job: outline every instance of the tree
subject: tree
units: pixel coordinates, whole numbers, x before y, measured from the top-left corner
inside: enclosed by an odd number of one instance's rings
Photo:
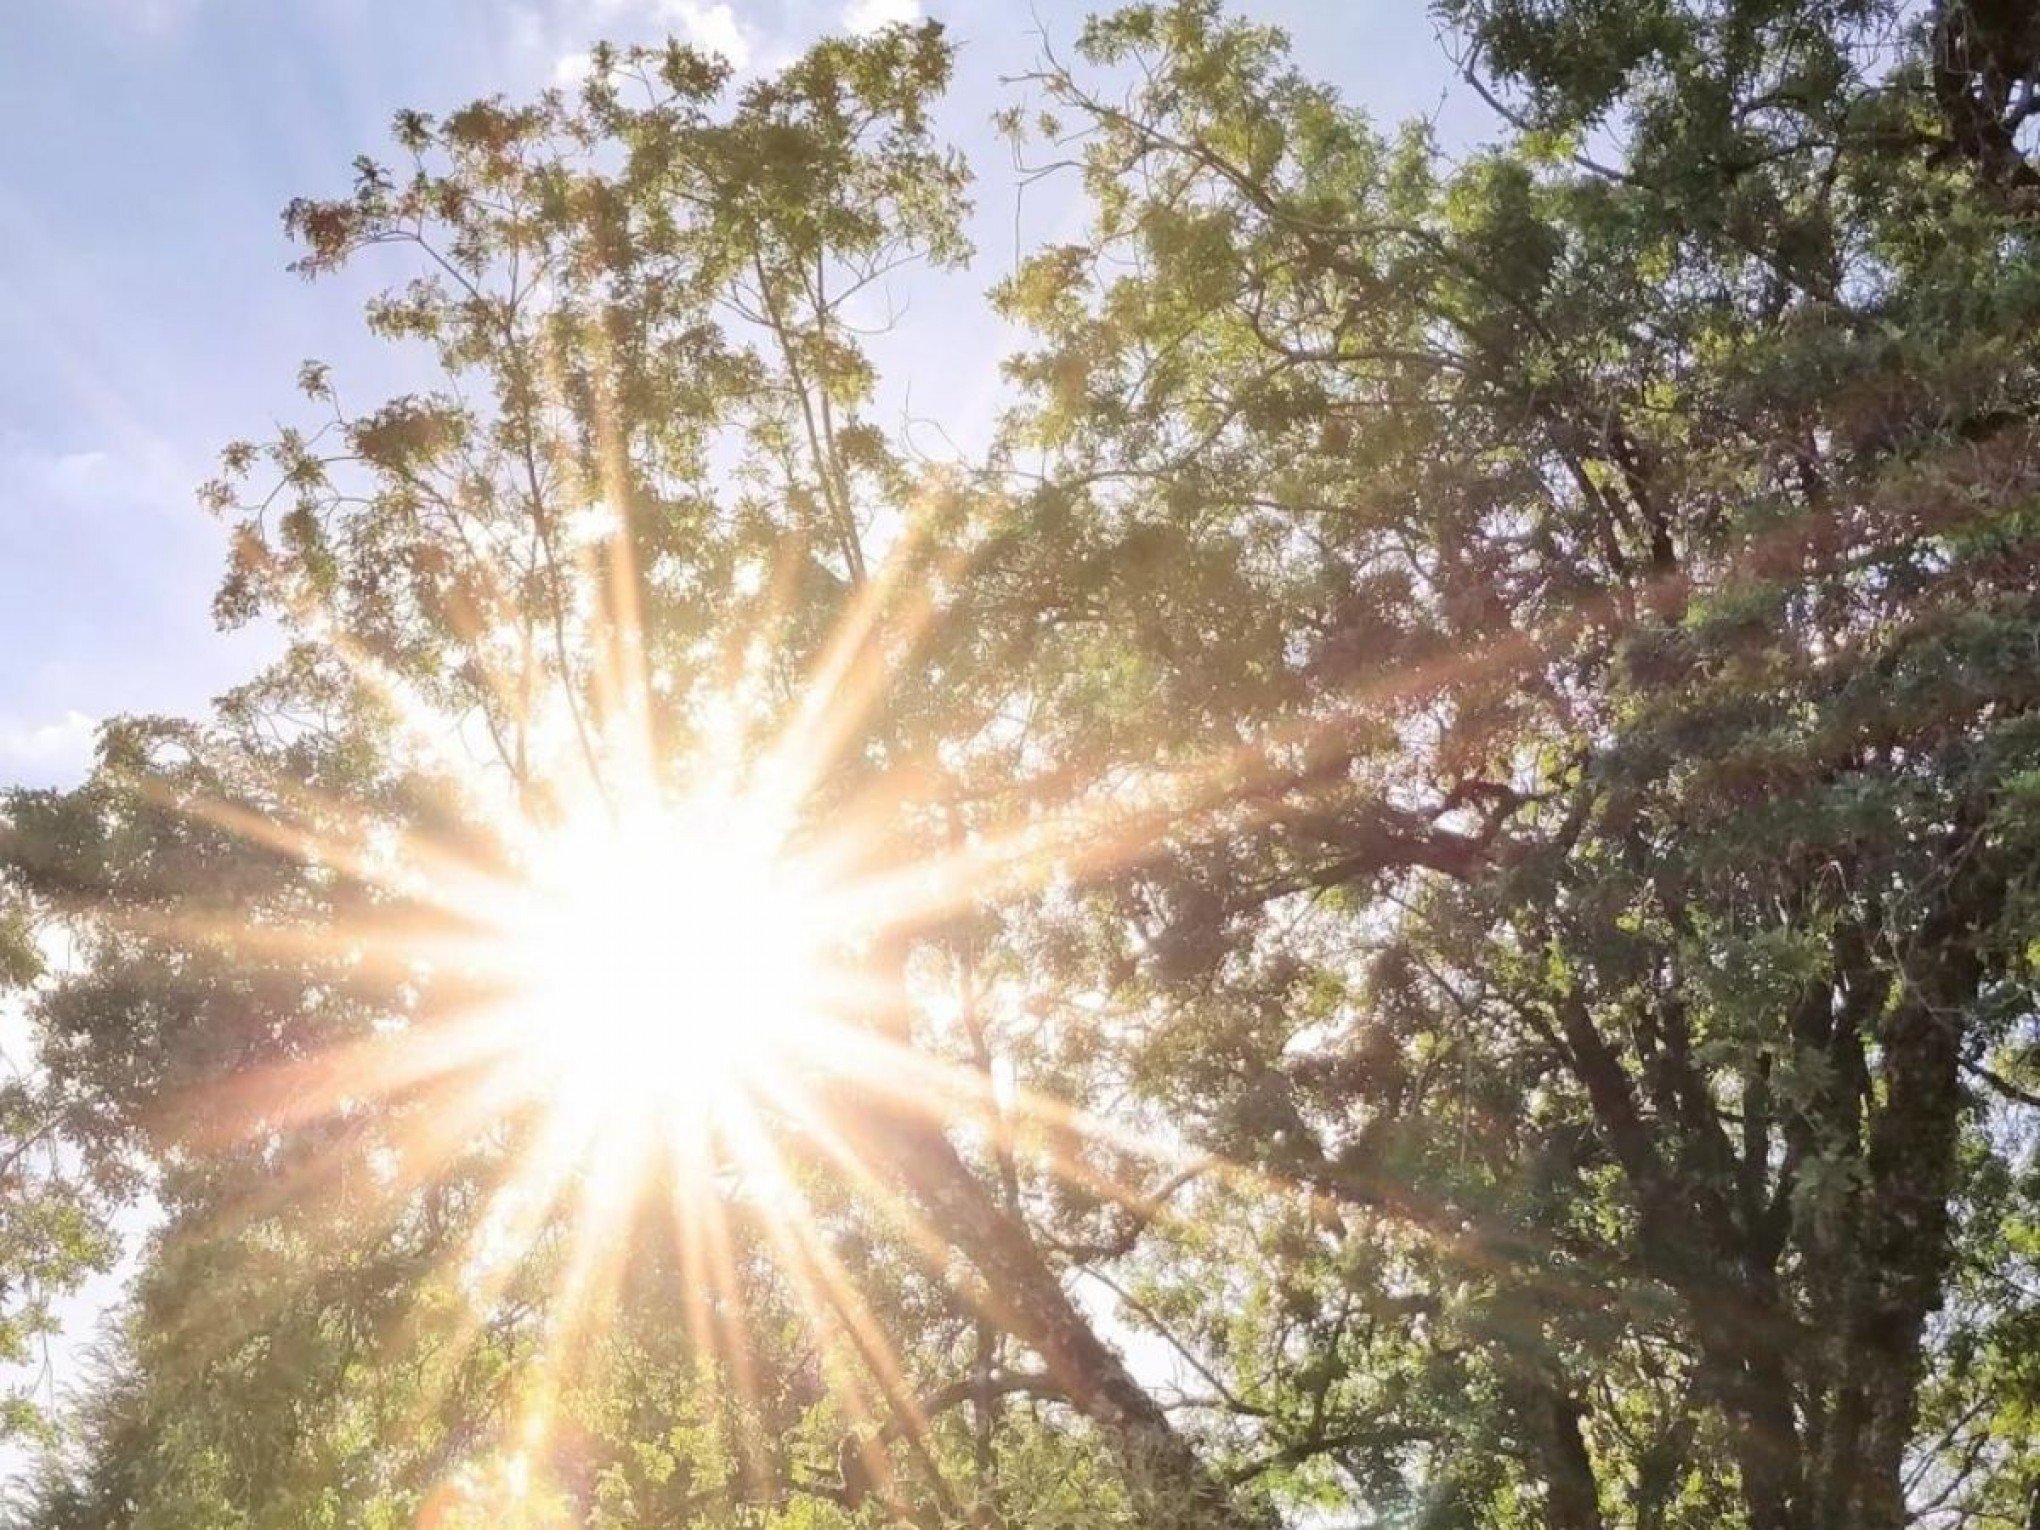
[[[370,307],[370,325],[432,358],[441,386],[356,414],[323,367],[301,379],[322,426],[231,448],[207,499],[239,526],[220,614],[281,618],[290,652],[205,721],[119,724],[79,792],[12,798],[7,863],[24,893],[78,921],[85,960],[37,1001],[45,1058],[99,1161],[148,1163],[167,1216],[76,1462],[50,1473],[42,1525],[651,1523],[1255,1526],[1320,1516],[1433,1526],[2024,1524],[2040,1497],[2033,1419],[2036,719],[2033,51],[2012,14],[1852,5],[1451,5],[1470,84],[1497,107],[1503,144],[1455,164],[1416,126],[1389,137],[1289,64],[1281,35],[1187,0],[1106,16],[1030,82],[1040,110],[1009,125],[1075,164],[1095,210],[1082,241],[1039,251],[995,296],[1029,330],[1002,442],[984,465],[917,463],[875,426],[859,299],[889,272],[961,261],[965,170],[927,128],[950,48],[933,25],[835,43],[744,89],[690,49],[598,50],[585,92],[397,120],[401,170],[362,160],[352,196],[291,207],[307,275],[392,250],[418,275]],[[598,1225],[602,1163],[519,1209],[517,1168],[554,1127],[542,1106],[390,1065],[477,1001],[450,965],[397,959],[459,920],[388,866],[422,845],[486,880],[516,858],[477,781],[539,826],[649,777],[677,792],[729,739],[800,740],[797,801],[812,835],[854,824],[854,883],[887,912],[857,951],[855,1033],[884,1066],[809,1071],[746,1118],[770,1155],[719,1138]],[[587,1285],[593,1229],[622,1240],[599,1302],[556,1300]]]
[[[354,415],[317,364],[300,381],[325,424],[231,447],[205,499],[239,526],[220,616],[278,615],[296,638],[287,656],[202,723],[139,721],[110,733],[96,779],[72,795],[15,799],[16,875],[87,922],[87,961],[39,1006],[50,1064],[99,1103],[109,1143],[153,1164],[168,1223],[141,1284],[127,1378],[84,1477],[51,1484],[48,1518],[308,1523],[340,1513],[501,1515],[495,1479],[465,1471],[516,1424],[549,1335],[543,1293],[571,1257],[565,1213],[477,1299],[460,1261],[487,1228],[499,1181],[540,1123],[464,1117],[451,1144],[435,1097],[302,1104],[302,1070],[393,1027],[423,1033],[473,996],[391,956],[387,941],[429,916],[349,853],[380,836],[439,836],[478,864],[501,852],[446,752],[473,745],[524,815],[555,818],[569,788],[609,793],[642,754],[676,777],[694,766],[736,663],[761,670],[744,704],[793,714],[835,631],[881,656],[907,620],[878,602],[870,539],[895,541],[894,581],[917,568],[911,504],[937,528],[955,492],[911,473],[861,412],[873,385],[847,306],[898,266],[959,260],[963,169],[928,139],[925,102],[947,77],[949,46],[933,26],[826,44],[718,112],[729,69],[686,48],[599,52],[584,93],[397,120],[407,171],[360,161],[353,195],[288,210],[307,276],[395,246],[424,274],[370,305],[370,326],[435,358],[445,386]],[[912,1513],[892,1457],[915,1457],[936,1510],[959,1507],[919,1419],[1027,1395],[1063,1400],[1096,1423],[1146,1516],[1237,1522],[1225,1497],[1058,1281],[1040,1248],[935,1125],[848,1109],[838,1127],[951,1241],[1044,1368],[1007,1371],[948,1267],[861,1276],[922,1323],[910,1375],[843,1351],[861,1325],[841,1312],[801,1311],[753,1205],[714,1211],[743,1321],[741,1390],[726,1355],[671,1333],[684,1273],[650,1217],[624,1293],[650,1302],[657,1343],[619,1324],[589,1364],[577,1496],[683,1512],[884,1501]],[[825,696],[843,730],[810,811],[899,794],[872,765],[926,753],[972,702],[904,685],[875,711]],[[813,1218],[843,1243],[882,1236],[840,1193]],[[1088,1458],[1023,1420],[1015,1448],[1083,1472]],[[662,1462],[647,1464],[610,1409],[661,1417]],[[962,1388],[942,1368],[968,1342],[977,1381]]]
[[[93,1172],[73,1149],[83,1134],[77,1099],[23,1057],[0,1054],[6,1077],[0,1079],[0,1364],[11,1372],[7,1389],[0,1393],[0,1441],[16,1447],[48,1438],[49,1339],[58,1331],[56,1304],[113,1263],[114,1250],[104,1219],[108,1198],[126,1188],[115,1174]],[[0,997],[12,1007],[45,975],[37,912],[23,900],[0,901]]]
[[[1154,705],[1130,732],[1191,752],[1241,734],[1272,788],[1128,887],[1124,918],[1150,917],[1157,992],[1184,992],[1199,1028],[1155,1018],[1132,1063],[1193,1100],[1219,1150],[1341,1203],[1376,1201],[1477,1281],[1440,1309],[1434,1358],[1484,1351],[1492,1431],[1560,1525],[1602,1524],[1624,1479],[1637,1520],[1725,1514],[1681,1485],[1717,1426],[1752,1526],[1900,1524],[1931,1480],[1945,1512],[2024,1514],[2029,1429],[1949,1424],[1967,1486],[1921,1459],[1923,1379],[1969,1366],[1979,1336],[1941,1314],[1975,1247],[2031,1222],[1995,1192],[2030,1163],[2030,1090],[1999,1088],[1997,1048],[2031,1049],[2030,899],[2032,350],[2005,337],[2027,327],[2034,226],[2020,133],[2033,60],[2010,18],[1861,6],[1463,6],[1468,72],[1518,132],[1447,176],[1419,134],[1390,144],[1283,65],[1275,38],[1196,7],[1132,9],[1086,34],[1093,63],[1140,63],[1123,101],[1052,65],[1040,82],[1079,124],[1100,227],[1088,245],[1044,253],[1008,294],[1045,332],[1019,373],[1037,392],[1032,429],[1066,464],[1044,498],[1076,494],[1170,600],[1142,632]],[[1276,625],[1259,647],[1214,646],[1195,588]],[[1498,1513],[1484,1462],[1457,1513]],[[1589,152],[1589,130],[1627,140],[1610,165]],[[1453,1287],[1385,1265],[1380,1286]],[[1324,947],[1291,933],[1305,897]]]

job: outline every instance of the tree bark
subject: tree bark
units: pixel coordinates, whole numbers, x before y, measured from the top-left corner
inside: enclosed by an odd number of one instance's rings
[[[1816,1471],[1814,1530],[1902,1530],[1908,1520],[1903,1485],[1903,1456],[1914,1429],[1926,1320],[1941,1304],[1949,1261],[1962,1108],[1961,1061],[1964,1020],[1987,974],[1976,936],[2004,895],[2003,878],[1971,860],[1973,828],[1964,822],[1950,848],[1951,886],[1901,949],[1892,953],[1904,987],[1878,1028],[1884,1096],[1870,1127],[1863,1161],[1865,1180],[1839,1328],[1846,1341],[1836,1364],[1832,1406]]]
[[[1546,1485],[1546,1523],[1549,1530],[1604,1530],[1594,1466],[1582,1429],[1585,1410],[1573,1396],[1555,1385],[1543,1391],[1534,1404],[1536,1429]]]
[[[1903,1455],[1914,1426],[1925,1322],[1940,1302],[1950,1235],[1948,1200],[1953,1188],[1960,1108],[1959,1030],[1918,996],[1908,998],[1891,1016],[1882,1034],[1887,1095],[1871,1134],[1861,1235],[1849,1284],[1844,1347],[1819,1475],[1817,1530],[1901,1530],[1908,1520],[1902,1486]]]
[[[1046,1373],[1069,1403],[1095,1424],[1113,1452],[1136,1511],[1153,1530],[1269,1530],[1269,1520],[1245,1508],[1205,1463],[1067,1293],[1026,1228],[995,1202],[936,1123],[901,1117],[893,1107],[863,1122],[857,1135],[912,1198],[933,1230],[968,1260],[986,1284],[995,1321],[1040,1357]]]

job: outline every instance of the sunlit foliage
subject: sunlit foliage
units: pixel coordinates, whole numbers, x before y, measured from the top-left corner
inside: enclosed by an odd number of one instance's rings
[[[77,1109],[83,1161],[147,1174],[162,1213],[122,1335],[30,1514],[38,1526],[742,1525],[1656,1527],[2026,1526],[2040,1502],[2034,868],[2040,864],[2038,42],[2014,5],[1448,3],[1441,10],[1497,142],[1448,157],[1420,123],[1387,130],[1300,70],[1281,35],[1187,0],[1104,16],[1024,82],[1006,122],[1024,164],[1078,178],[1092,217],[1073,242],[1034,252],[990,297],[1020,329],[999,440],[983,462],[926,463],[881,429],[865,330],[881,283],[964,262],[965,169],[929,131],[952,45],[934,24],[833,43],[750,85],[688,48],[596,52],[585,90],[398,119],[396,162],[361,161],[351,194],[289,209],[306,274],[397,263],[368,320],[437,380],[363,412],[323,366],[304,370],[305,424],[230,448],[206,500],[238,529],[219,614],[279,621],[290,650],[204,720],[117,723],[79,791],[12,798],[8,862],[25,904],[75,930],[80,959],[35,991],[45,1071]]]

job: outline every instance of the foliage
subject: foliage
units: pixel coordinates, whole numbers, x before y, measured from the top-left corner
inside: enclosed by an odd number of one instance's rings
[[[1025,333],[1000,443],[985,464],[917,464],[876,426],[857,301],[891,271],[963,261],[964,169],[928,131],[951,46],[933,25],[834,43],[745,88],[691,50],[601,51],[584,93],[398,120],[403,170],[362,161],[352,195],[290,209],[308,275],[394,245],[421,274],[370,307],[378,333],[426,348],[442,385],[356,415],[322,367],[302,379],[322,426],[231,448],[207,499],[240,527],[222,617],[281,616],[292,650],[205,721],[122,723],[79,792],[13,798],[8,865],[25,894],[78,917],[85,960],[37,1001],[46,1068],[91,1109],[76,1138],[95,1161],[148,1163],[167,1216],[76,1460],[53,1462],[31,1522],[46,1525],[728,1524],[1745,1526],[1752,1530],[2027,1524],[2039,1503],[2035,958],[2040,954],[2039,231],[2032,135],[2040,46],[2018,6],[1450,0],[1468,77],[1506,126],[1500,146],[1455,162],[1418,125],[1387,133],[1296,69],[1279,34],[1184,0],[1101,17],[1007,125],[1078,164],[1093,218],[1080,240],[1036,252],[993,296]],[[404,893],[308,847],[425,830],[498,855],[457,786],[478,757],[536,819],[558,813],[559,760],[615,766],[600,712],[620,662],[643,669],[651,754],[681,784],[737,696],[757,737],[803,722],[819,675],[858,675],[808,812],[862,826],[873,875],[1040,833],[1039,861],[877,941],[878,1032],[982,1085],[945,1120],[900,1115],[846,1087],[822,1120],[776,1122],[816,1239],[870,1321],[821,1322],[782,1257],[771,1200],[725,1185],[731,1289],[706,1300],[654,1186],[604,1324],[560,1353],[545,1310],[576,1249],[564,1218],[481,1287],[461,1261],[533,1122],[514,1109],[427,1160],[435,1101],[408,1093],[234,1137],[214,1119],[221,1097],[464,998],[376,964],[375,921],[417,916]],[[521,1452],[516,1427],[544,1386],[547,1448]],[[579,575],[617,545],[626,582]]]
[[[17,1447],[49,1437],[47,1343],[59,1331],[58,1304],[94,1274],[110,1268],[115,1254],[106,1223],[107,1195],[122,1188],[122,1177],[104,1165],[97,1174],[74,1151],[83,1135],[76,1095],[35,1068],[33,1058],[0,1055],[0,1241],[0,1364],[8,1384],[0,1393],[0,1442]],[[0,903],[0,1002],[14,1010],[45,974],[41,923],[26,900]]]

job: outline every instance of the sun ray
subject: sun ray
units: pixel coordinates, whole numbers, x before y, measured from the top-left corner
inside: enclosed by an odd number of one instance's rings
[[[746,1492],[761,1498],[770,1492],[772,1473],[743,1425],[761,1405],[763,1395],[742,1306],[744,1294],[726,1205],[711,1164],[715,1145],[708,1133],[689,1133],[682,1136],[673,1182],[686,1316],[697,1353],[712,1358],[731,1383],[739,1409],[733,1425],[730,1409],[721,1410],[721,1420],[731,1431]]]
[[[696,1356],[708,1357],[729,1380],[738,1407],[719,1409],[718,1419],[728,1431],[746,1491],[759,1497],[769,1490],[770,1478],[742,1426],[762,1397],[744,1323],[730,1320],[724,1309],[740,1301],[741,1293],[725,1208],[712,1171],[713,1142],[707,1132],[687,1132],[678,1139],[672,1179],[672,1221],[681,1278],[682,1320]]]
[[[197,1230],[224,1242],[290,1211],[312,1237],[344,1207],[354,1238],[384,1238],[427,1187],[458,1180],[477,1204],[433,1249],[431,1279],[463,1293],[457,1321],[418,1306],[402,1335],[459,1350],[485,1331],[524,1281],[542,1289],[522,1397],[505,1445],[520,1462],[550,1449],[560,1390],[614,1306],[655,1186],[676,1245],[688,1342],[729,1377],[738,1408],[760,1410],[762,1364],[740,1310],[754,1256],[784,1275],[809,1329],[831,1349],[824,1371],[876,1493],[896,1497],[894,1442],[953,1509],[908,1373],[787,1160],[798,1144],[979,1316],[1017,1328],[984,1275],[957,1277],[965,1261],[848,1120],[935,1128],[974,1153],[973,1134],[1165,1235],[1185,1185],[1264,1200],[1308,1198],[1389,1222],[1472,1269],[1505,1265],[1480,1229],[1394,1184],[1343,1168],[1303,1181],[1209,1155],[1137,1118],[1113,1119],[940,1056],[883,967],[898,950],[1003,901],[1136,870],[1170,849],[1278,826],[1327,790],[1365,792],[1351,756],[1362,729],[1471,678],[1527,677],[1584,640],[1620,630],[1664,589],[1596,597],[1475,646],[1349,677],[1209,748],[1137,765],[1079,756],[1048,772],[986,731],[964,742],[965,767],[991,778],[979,796],[890,744],[886,709],[900,674],[924,663],[980,550],[946,540],[942,485],[884,513],[890,542],[866,578],[858,555],[827,586],[837,614],[811,654],[786,641],[816,556],[800,534],[779,536],[723,598],[727,619],[685,656],[654,655],[635,466],[608,391],[592,389],[592,453],[552,348],[539,346],[539,387],[498,424],[549,440],[512,531],[479,515],[480,551],[451,503],[474,591],[449,597],[445,618],[470,680],[458,716],[273,561],[276,600],[296,637],[329,657],[394,725],[396,763],[448,787],[471,832],[428,832],[242,760],[203,790],[187,784],[219,762],[138,778],[142,800],[304,866],[315,907],[288,914],[212,903],[92,910],[117,937],[234,956],[259,969],[385,991],[354,1006],[365,1032],[167,1098],[158,1112],[180,1147],[256,1154],[303,1133],[302,1149]],[[221,1293],[209,1333],[244,1334],[266,1314]],[[1790,522],[1727,557],[1729,571],[1805,534]],[[573,341],[599,374],[611,365],[605,329],[591,322]],[[1580,1288],[1552,1246],[1554,1268],[1511,1277],[1569,1295]],[[764,1466],[744,1444],[747,1491],[763,1495]],[[479,714],[498,760],[475,748]]]
[[[992,1284],[982,1279],[957,1280],[958,1255],[907,1197],[881,1175],[865,1153],[829,1119],[835,1112],[815,1102],[795,1101],[802,1137],[814,1144],[850,1187],[900,1235],[918,1258],[925,1272],[959,1296],[974,1315],[1011,1330],[1019,1319]]]
[[[840,1260],[821,1237],[811,1208],[753,1115],[734,1118],[735,1150],[743,1164],[765,1180],[768,1203],[790,1213],[765,1218],[765,1225],[817,1331],[838,1336],[846,1344],[848,1353],[874,1382],[890,1413],[880,1421],[854,1370],[846,1364],[837,1374],[838,1397],[854,1427],[855,1445],[878,1491],[894,1492],[892,1465],[882,1445],[887,1435],[899,1435],[946,1513],[959,1514],[959,1500],[929,1445],[930,1426],[905,1375],[900,1359]]]
[[[738,1237],[753,1236],[827,1357],[822,1370],[874,1495],[904,1504],[896,1448],[952,1518],[965,1511],[942,1471],[909,1374],[785,1157],[795,1142],[900,1238],[925,1272],[995,1327],[1022,1328],[846,1120],[857,1111],[953,1133],[968,1154],[973,1132],[1150,1227],[1171,1226],[1170,1195],[1196,1177],[1252,1195],[1318,1193],[1206,1155],[1138,1120],[1112,1120],[940,1056],[914,1028],[909,997],[885,967],[907,943],[1001,900],[1136,867],[1163,845],[1279,818],[1350,735],[1353,715],[1476,669],[1533,661],[1550,634],[1368,680],[1329,703],[1193,760],[1017,780],[967,808],[912,759],[870,773],[853,768],[900,672],[925,656],[974,554],[943,545],[939,497],[914,501],[869,578],[851,584],[825,641],[778,697],[758,661],[796,599],[795,539],[747,600],[758,619],[706,644],[722,668],[718,694],[656,694],[628,466],[613,428],[598,418],[586,525],[545,550],[557,655],[540,654],[514,686],[489,663],[476,672],[517,731],[513,790],[485,778],[430,699],[304,604],[298,615],[438,771],[476,823],[472,839],[422,832],[258,772],[238,794],[148,785],[156,803],[326,873],[359,907],[323,924],[237,919],[231,909],[109,915],[137,938],[225,946],[250,960],[343,972],[394,993],[387,1028],[249,1073],[175,1110],[213,1116],[196,1145],[278,1136],[378,1107],[388,1134],[377,1217],[356,1221],[362,1237],[387,1232],[408,1198],[455,1171],[474,1176],[478,1205],[438,1253],[431,1278],[462,1293],[462,1317],[417,1310],[403,1333],[457,1350],[477,1340],[527,1280],[543,1286],[506,1449],[521,1461],[545,1456],[561,1395],[617,1304],[653,1186],[666,1186],[689,1345],[728,1378],[738,1439],[764,1399],[745,1323]],[[353,1150],[311,1163],[236,1210],[249,1221],[331,1194]],[[1375,1207],[1447,1246],[1467,1235],[1382,1194]],[[579,743],[544,737],[526,779],[522,740],[567,709]],[[737,1451],[747,1494],[766,1490],[765,1466],[747,1441]],[[686,757],[658,730],[685,714]]]

